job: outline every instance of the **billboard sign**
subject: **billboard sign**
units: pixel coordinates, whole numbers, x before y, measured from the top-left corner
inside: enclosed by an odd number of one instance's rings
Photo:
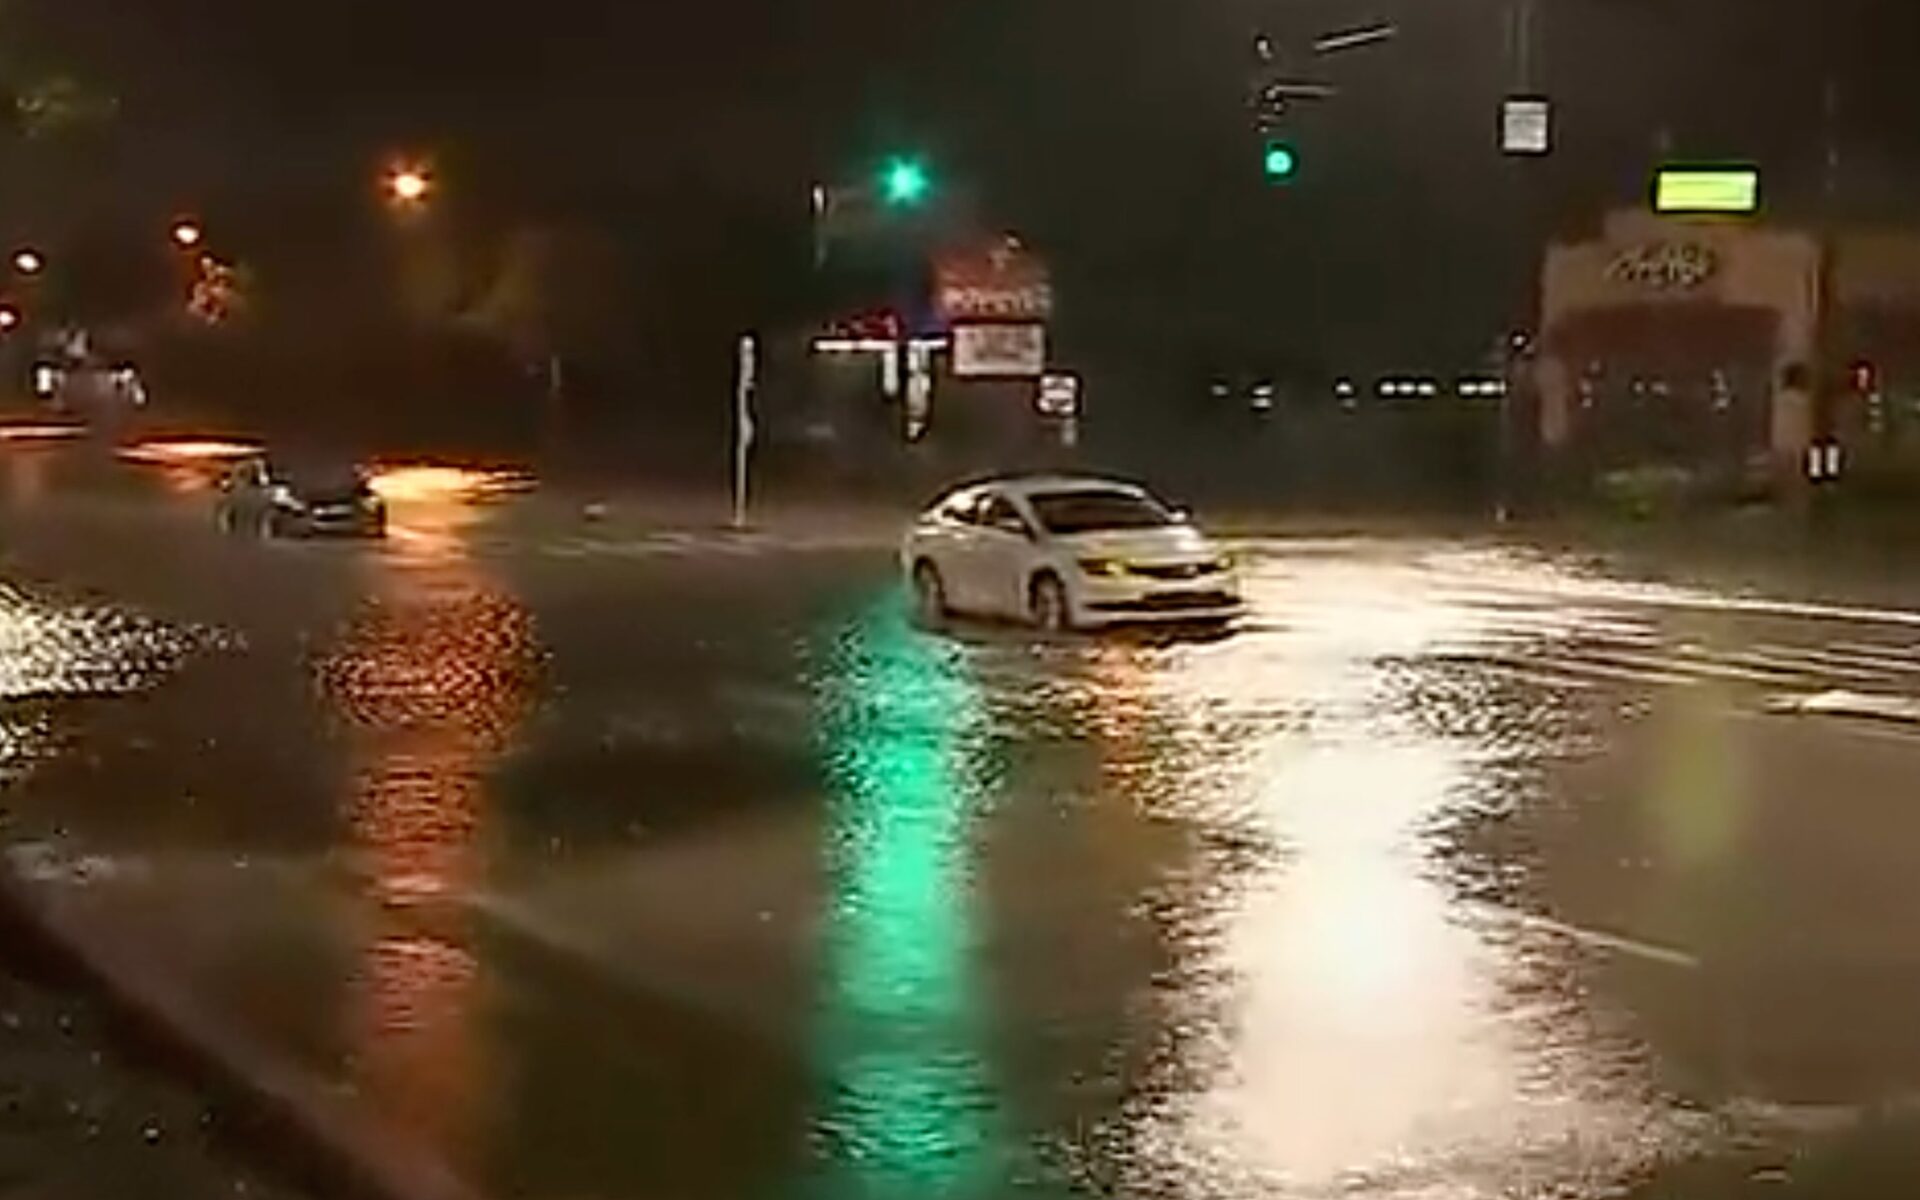
[[[1750,167],[1696,168],[1662,168],[1656,175],[1654,205],[1656,212],[1676,214],[1751,214],[1759,209],[1759,171]]]
[[[988,323],[956,325],[953,330],[952,359],[954,376],[965,378],[1037,378],[1044,373],[1046,362],[1045,326],[1035,323]]]
[[[934,262],[934,290],[936,307],[942,317],[952,324],[981,321],[1044,322],[1052,315],[1053,293],[1049,270],[1040,260],[1028,252],[1017,240],[1009,237],[981,246],[942,254]]]

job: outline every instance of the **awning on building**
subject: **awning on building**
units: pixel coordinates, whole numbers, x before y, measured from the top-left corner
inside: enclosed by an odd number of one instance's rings
[[[1564,315],[1545,335],[1546,349],[1576,370],[1588,362],[1631,361],[1638,370],[1684,372],[1722,364],[1773,362],[1780,318],[1776,310],[1762,306],[1665,302],[1592,307]]]

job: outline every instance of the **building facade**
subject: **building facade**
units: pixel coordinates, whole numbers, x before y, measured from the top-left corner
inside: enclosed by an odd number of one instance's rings
[[[1598,238],[1550,247],[1542,272],[1539,356],[1534,366],[1539,440],[1552,456],[1596,471],[1659,462],[1717,477],[1769,479],[1777,487],[1803,478],[1811,445],[1838,443],[1854,462],[1896,457],[1915,432],[1900,389],[1920,382],[1920,233],[1845,231],[1828,237],[1751,218],[1695,219],[1624,210],[1608,217]]]

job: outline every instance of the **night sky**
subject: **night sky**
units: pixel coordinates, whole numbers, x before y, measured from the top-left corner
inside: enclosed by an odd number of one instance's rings
[[[696,341],[805,308],[805,191],[811,179],[856,176],[893,147],[924,151],[942,179],[978,193],[983,210],[1051,256],[1059,277],[1065,345],[1088,359],[1152,352],[1169,361],[1376,368],[1459,364],[1520,313],[1526,268],[1544,226],[1569,229],[1640,193],[1658,154],[1760,161],[1775,209],[1803,213],[1820,175],[1823,73],[1839,78],[1847,207],[1900,217],[1920,179],[1920,107],[1911,97],[1920,26],[1914,3],[1767,3],[1760,0],[1540,0],[1539,84],[1560,103],[1557,153],[1546,163],[1502,162],[1492,144],[1496,106],[1511,77],[1496,0],[976,0],[906,4],[858,0],[746,0],[701,4],[408,0],[263,3],[259,0],[17,0],[9,17],[42,53],[107,82],[122,99],[113,135],[67,166],[86,194],[56,196],[60,218],[139,221],[160,210],[204,210],[248,254],[324,290],[322,264],[352,261],[354,245],[375,239],[370,182],[384,156],[401,149],[431,153],[463,220],[478,228],[527,220],[579,221],[609,231],[627,247],[638,287],[634,318]],[[1262,26],[1286,42],[1375,17],[1403,23],[1397,43],[1311,68],[1342,85],[1342,97],[1297,115],[1302,179],[1286,190],[1264,186],[1242,106],[1250,33]]]

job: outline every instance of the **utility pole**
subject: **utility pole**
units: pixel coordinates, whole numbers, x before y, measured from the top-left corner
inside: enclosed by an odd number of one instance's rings
[[[1533,69],[1534,49],[1535,0],[1515,0],[1512,18],[1513,24],[1513,50],[1515,62],[1515,88],[1518,93],[1525,94],[1534,91]]]
[[[1823,56],[1825,71],[1822,87],[1823,136],[1821,185],[1816,227],[1818,266],[1816,307],[1809,442],[1805,456],[1808,481],[1831,483],[1837,479],[1839,467],[1835,339],[1836,335],[1836,271],[1839,186],[1842,163],[1838,129],[1842,98],[1838,79],[1833,73],[1833,55],[1830,50]]]

